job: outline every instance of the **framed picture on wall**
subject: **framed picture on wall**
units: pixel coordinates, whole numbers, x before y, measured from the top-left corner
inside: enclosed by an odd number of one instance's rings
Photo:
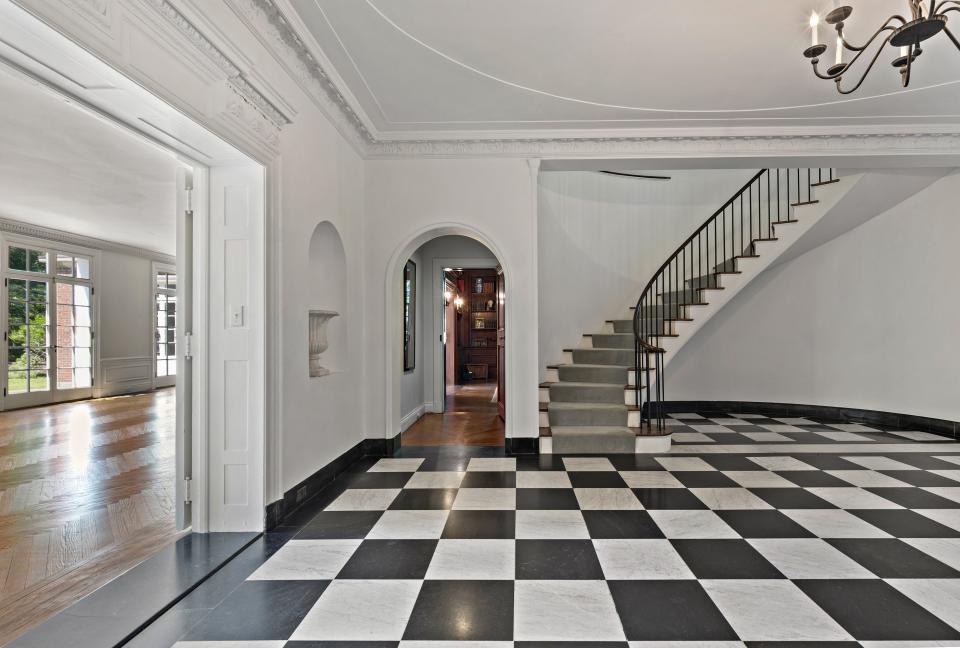
[[[403,368],[404,372],[415,370],[415,364],[416,292],[416,265],[412,260],[408,260],[405,266],[403,276]]]

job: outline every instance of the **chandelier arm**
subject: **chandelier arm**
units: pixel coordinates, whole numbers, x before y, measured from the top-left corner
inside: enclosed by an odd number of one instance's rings
[[[941,16],[945,16],[948,12],[955,11],[956,11],[960,12],[960,2],[958,2],[955,6],[951,6],[941,11],[939,15]]]
[[[900,20],[900,27],[908,22],[905,19],[897,14],[888,18],[881,27],[877,29],[864,45],[860,46],[855,46],[848,42],[843,34],[843,23],[838,23],[836,29],[839,36],[844,47],[852,51],[861,52],[869,48],[873,41],[884,31],[893,31],[899,27],[889,24],[895,20]]]
[[[945,25],[943,30],[959,51],[960,49],[960,42]]]
[[[883,44],[879,47],[874,57],[874,61],[892,37],[895,28],[886,25],[882,27],[869,39],[864,47],[856,50],[856,53],[843,69],[832,75],[829,74],[825,75],[820,73],[814,61],[814,72],[819,78],[829,80],[836,79],[841,76],[853,66],[878,36],[886,30],[891,32],[884,40]],[[874,65],[872,60],[868,69]]]
[[[840,88],[841,76],[836,77],[837,91],[843,95],[850,94],[856,91],[863,83],[870,72],[892,36],[892,35],[885,37],[883,44],[879,47],[865,70],[856,85],[846,91]],[[912,52],[908,55],[912,56]]]

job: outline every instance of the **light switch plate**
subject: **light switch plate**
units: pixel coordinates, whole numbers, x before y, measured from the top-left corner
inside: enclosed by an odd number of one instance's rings
[[[242,305],[236,306],[231,305],[229,308],[230,320],[230,327],[244,327],[244,308]]]

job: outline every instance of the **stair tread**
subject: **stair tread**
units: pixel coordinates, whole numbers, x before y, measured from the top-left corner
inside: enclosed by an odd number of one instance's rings
[[[810,185],[812,187],[817,187],[835,183],[837,183],[841,180],[838,178],[830,180],[815,182]]]
[[[633,436],[670,436],[671,432],[669,427],[659,430],[655,428],[639,427],[627,427],[626,429],[630,431]],[[583,427],[589,426],[554,426],[550,427],[539,427],[539,437],[552,437],[554,431],[558,428]],[[619,428],[619,426],[595,426],[598,427],[615,427]]]
[[[607,383],[597,382],[575,381],[561,381],[550,383],[548,385],[561,385],[573,387],[594,387],[617,388],[624,388],[627,386],[622,383]]]
[[[633,333],[618,333],[614,332],[610,333],[604,333],[587,333],[583,334],[583,337],[604,336],[624,336],[624,337],[633,335]]]
[[[581,402],[552,401],[548,402],[539,402],[539,411],[548,411],[548,408],[573,410],[592,409],[602,409],[617,410],[624,409],[628,411],[639,411],[638,407],[634,405],[629,405],[617,403],[599,403]]]
[[[556,365],[556,368],[567,367],[574,367],[592,369],[614,369],[618,368],[625,369],[629,368],[625,365],[612,365],[600,364],[578,363],[568,363],[564,364]]]
[[[613,436],[627,436],[632,437],[636,436],[628,427],[610,426],[554,426],[551,428],[552,436],[602,436],[606,437]]]
[[[791,204],[792,207],[804,206],[818,203],[820,201],[815,199],[813,200],[805,201]]]

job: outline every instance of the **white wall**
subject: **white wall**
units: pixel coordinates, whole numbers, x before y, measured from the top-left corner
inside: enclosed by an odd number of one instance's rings
[[[366,163],[365,255],[366,279],[364,291],[367,351],[366,371],[368,388],[365,427],[368,437],[391,437],[399,432],[400,408],[399,377],[400,373],[399,320],[399,278],[404,260],[422,244],[438,235],[467,235],[479,239],[502,261],[506,274],[508,307],[506,312],[507,356],[507,432],[508,436],[537,436],[537,293],[535,193],[534,171],[526,160],[502,159],[421,159],[413,160],[371,160]]]
[[[646,283],[676,247],[738,190],[755,173],[756,169],[719,169],[715,170],[680,170],[649,173],[672,176],[670,181],[646,180],[607,175],[594,172],[542,172],[539,177],[538,238],[540,339],[539,344],[539,370],[542,379],[546,366],[560,360],[562,349],[577,346],[582,334],[600,330],[604,320],[625,317]]]
[[[858,408],[960,420],[960,346],[955,339],[960,328],[960,306],[953,280],[960,275],[960,257],[955,253],[960,230],[956,206],[960,188],[960,173],[954,173],[859,227],[758,277],[693,337],[668,366],[666,382],[667,400],[727,400],[794,403]]]

